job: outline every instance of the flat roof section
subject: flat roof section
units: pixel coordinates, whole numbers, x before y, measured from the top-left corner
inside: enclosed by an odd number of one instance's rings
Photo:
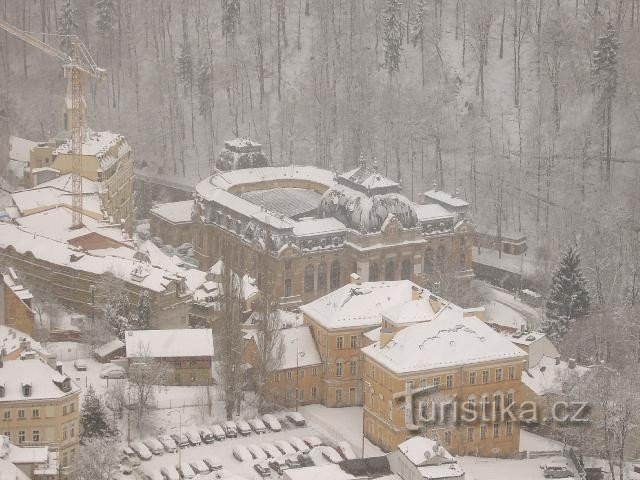
[[[316,210],[320,203],[321,195],[315,191],[301,188],[276,188],[272,189],[258,190],[248,192],[241,194],[241,198],[257,205],[262,206],[269,211],[279,213],[287,217],[294,219],[298,217],[308,215]]]

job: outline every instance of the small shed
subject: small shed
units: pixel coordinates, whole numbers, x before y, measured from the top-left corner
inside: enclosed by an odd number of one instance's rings
[[[117,358],[124,357],[126,353],[125,346],[124,342],[118,339],[115,339],[102,345],[95,349],[94,354],[96,360],[101,363],[108,363]]]

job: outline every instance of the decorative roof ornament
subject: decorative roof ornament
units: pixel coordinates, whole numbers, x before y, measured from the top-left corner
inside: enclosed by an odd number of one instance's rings
[[[378,164],[377,159],[374,155],[373,160],[372,167],[374,172],[377,172],[378,170]]]

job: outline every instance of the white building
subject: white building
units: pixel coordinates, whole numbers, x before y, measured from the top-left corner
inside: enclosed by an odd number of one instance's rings
[[[398,445],[397,449],[387,455],[392,472],[398,475],[404,480],[464,480],[465,473],[456,460],[447,450],[436,442],[426,437],[416,436]]]

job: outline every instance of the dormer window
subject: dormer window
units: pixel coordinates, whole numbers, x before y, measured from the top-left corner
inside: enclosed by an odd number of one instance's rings
[[[22,383],[22,393],[24,397],[30,397],[32,393],[32,387],[31,383]]]
[[[69,377],[65,378],[61,384],[61,387],[60,387],[63,392],[67,392],[71,390],[71,382]]]

